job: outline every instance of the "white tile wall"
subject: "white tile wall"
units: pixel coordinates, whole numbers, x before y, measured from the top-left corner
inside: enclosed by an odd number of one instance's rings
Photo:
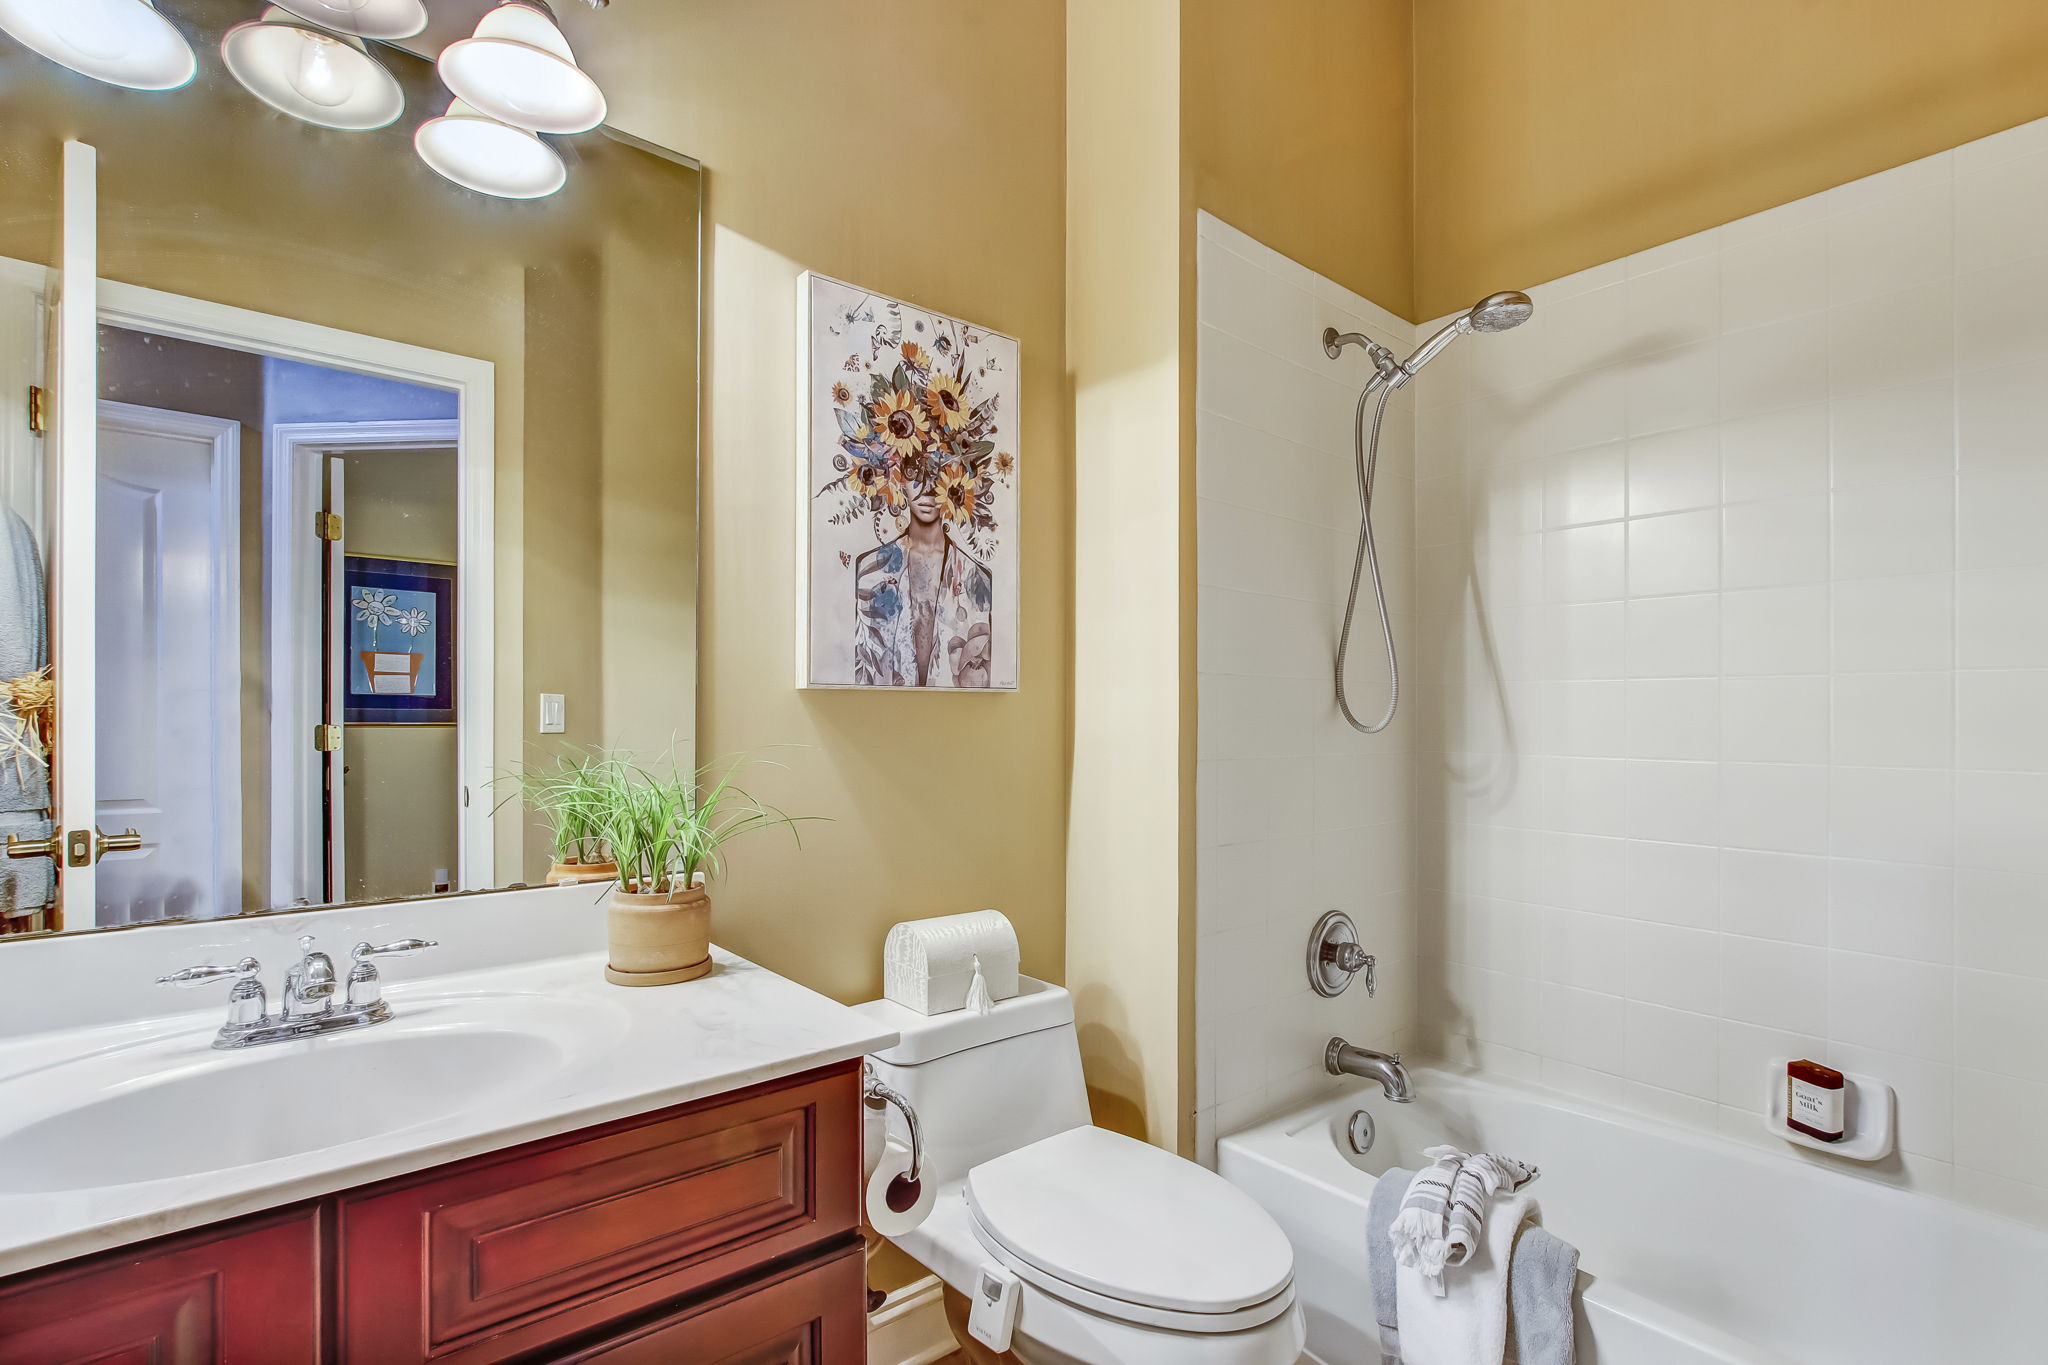
[[[1322,328],[1364,332],[1397,351],[1409,346],[1413,327],[1204,214],[1199,226],[1197,479],[1199,608],[1197,958],[1198,1131],[1206,1160],[1215,1138],[1322,1089],[1321,1055],[1331,1035],[1385,1049],[1407,1035],[1415,958],[1412,717],[1405,713],[1382,736],[1358,736],[1345,727],[1332,701],[1331,666],[1356,537],[1350,424],[1367,362],[1356,349],[1334,363],[1320,349]],[[1412,641],[1413,515],[1448,516],[1456,509],[1426,507],[1413,488],[1414,405],[1399,400],[1388,411],[1375,490],[1376,530],[1399,639]],[[1349,911],[1379,962],[1379,996],[1368,1000],[1361,985],[1333,1002],[1312,995],[1304,973],[1307,933],[1327,909]],[[1356,635],[1353,705],[1377,713],[1384,695],[1369,596]],[[1618,486],[1604,471],[1589,471],[1585,483],[1603,489]]]
[[[1537,289],[1532,323],[1507,335],[1473,338],[1416,382],[1415,737],[1420,1029],[1454,1057],[1760,1141],[1761,1059],[1799,1053],[1887,1078],[1900,1090],[1903,1161],[1874,1175],[2048,1223],[2048,823],[2048,314],[2037,302],[2048,286],[2048,121],[2021,128]]]

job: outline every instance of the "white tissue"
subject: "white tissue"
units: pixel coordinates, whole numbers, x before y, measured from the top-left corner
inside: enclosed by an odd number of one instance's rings
[[[936,1186],[928,1178],[921,1181],[921,1188],[916,1201],[910,1209],[900,1213],[890,1209],[886,1201],[886,1193],[890,1182],[910,1169],[911,1154],[906,1144],[892,1137],[887,1140],[880,1160],[866,1181],[863,1200],[868,1224],[883,1237],[894,1237],[910,1231],[920,1225],[930,1213],[935,1202]]]

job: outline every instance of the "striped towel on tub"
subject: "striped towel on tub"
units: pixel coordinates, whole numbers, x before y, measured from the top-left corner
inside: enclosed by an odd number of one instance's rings
[[[1422,1152],[1433,1163],[1416,1174],[1389,1231],[1398,1264],[1416,1270],[1436,1296],[1444,1294],[1443,1273],[1446,1267],[1464,1265],[1481,1239],[1486,1221],[1486,1202],[1491,1196],[1516,1190],[1540,1174],[1536,1168],[1516,1160],[1491,1154],[1468,1154],[1449,1146],[1436,1146]]]

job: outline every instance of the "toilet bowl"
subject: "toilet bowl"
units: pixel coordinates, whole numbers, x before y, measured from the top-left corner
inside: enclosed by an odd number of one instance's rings
[[[900,1033],[900,1043],[872,1058],[880,1078],[907,1097],[923,1121],[926,1178],[937,1183],[937,1198],[926,1221],[889,1239],[965,1295],[972,1297],[986,1267],[997,1267],[1019,1282],[1020,1304],[1010,1350],[1027,1365],[1295,1365],[1305,1341],[1302,1311],[1294,1299],[1292,1250],[1277,1224],[1246,1195],[1190,1160],[1089,1124],[1070,999],[1063,989],[1026,978],[1023,993],[983,1014],[918,1015],[886,1001],[859,1006]],[[887,1117],[869,1113],[869,1152],[878,1153]]]

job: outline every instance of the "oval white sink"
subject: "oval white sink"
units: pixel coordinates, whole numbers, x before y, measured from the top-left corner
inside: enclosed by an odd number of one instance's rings
[[[536,1086],[615,1031],[619,1021],[603,1012],[561,1007],[544,998],[471,997],[417,1003],[391,1023],[310,1040],[219,1052],[192,1036],[82,1057],[0,1084],[0,1111],[16,1121],[0,1120],[0,1194],[89,1189],[185,1177],[272,1161],[412,1128]]]

